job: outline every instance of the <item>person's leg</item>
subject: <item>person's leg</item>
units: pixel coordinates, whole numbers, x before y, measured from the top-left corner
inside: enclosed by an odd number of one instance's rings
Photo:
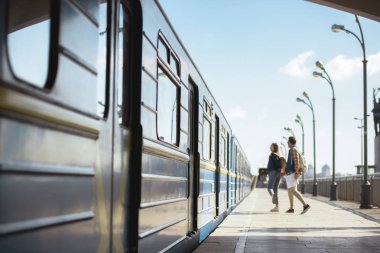
[[[271,197],[272,195],[273,197],[274,192],[273,191],[274,182],[275,178],[274,179],[274,174],[273,172],[275,171],[270,171],[269,173],[269,177],[267,189]]]
[[[288,188],[288,193],[290,204],[290,209],[293,209],[294,199],[292,188]]]
[[[296,196],[296,197],[303,205],[304,207],[306,204],[306,203],[303,198],[301,194],[298,192],[297,187],[298,186],[295,186],[291,188],[292,190],[293,195],[292,193],[292,195]]]
[[[273,195],[273,202],[276,206],[277,208],[279,204],[278,197],[278,190],[281,177],[280,178],[280,173],[277,172],[273,187],[274,194]]]

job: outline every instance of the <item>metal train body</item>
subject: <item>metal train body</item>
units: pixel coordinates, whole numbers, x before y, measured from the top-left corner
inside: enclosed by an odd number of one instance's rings
[[[127,252],[192,251],[250,191],[253,177],[243,151],[218,105],[193,62],[169,23],[158,2],[152,0],[134,1],[54,0],[1,0],[0,5],[0,252],[8,253],[19,252]]]

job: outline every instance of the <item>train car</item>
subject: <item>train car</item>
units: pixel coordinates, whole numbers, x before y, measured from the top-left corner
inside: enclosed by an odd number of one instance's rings
[[[0,252],[160,252],[173,251],[188,252],[196,248],[249,192],[247,185],[252,178],[246,158],[218,104],[191,58],[167,18],[158,1],[150,0],[134,1],[78,0],[1,0],[0,5]]]
[[[252,181],[253,180],[252,176],[249,162],[243,150],[236,137],[234,135],[231,142],[233,153],[232,152],[231,171],[230,173],[231,175],[229,180],[230,184],[230,192],[229,196],[232,210],[234,209],[235,204],[239,203],[247,196],[251,189]]]

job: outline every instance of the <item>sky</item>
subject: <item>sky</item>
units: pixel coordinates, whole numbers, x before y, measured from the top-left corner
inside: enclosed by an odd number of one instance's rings
[[[290,136],[283,128],[288,126],[294,130],[298,143],[298,148],[302,150],[301,127],[294,121],[297,114],[301,115],[305,130],[305,157],[311,164],[313,159],[312,118],[311,110],[304,104],[296,102],[296,97],[302,97],[302,92],[307,91],[314,106],[316,125],[316,161],[317,173],[327,163],[331,168],[332,160],[332,92],[328,83],[321,78],[314,78],[311,73],[316,70],[315,63],[318,59],[324,63],[334,85],[336,100],[336,171],[342,173],[356,173],[355,165],[361,164],[361,138],[360,123],[352,118],[363,118],[363,96],[362,53],[360,45],[354,37],[343,32],[339,33],[331,32],[331,24],[340,24],[355,33],[360,34],[354,15],[301,0],[159,0],[178,34],[225,114],[235,134],[238,138],[251,164],[253,173],[257,174],[258,168],[267,166],[270,144],[284,142],[283,136]],[[370,113],[373,107],[372,88],[380,88],[380,23],[359,16],[365,39],[368,63],[368,113],[372,116],[368,117],[368,157],[369,165],[374,165],[374,130],[373,117]]]

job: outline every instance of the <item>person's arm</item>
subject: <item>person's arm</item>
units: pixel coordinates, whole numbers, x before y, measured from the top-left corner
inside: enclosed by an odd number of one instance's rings
[[[286,163],[285,158],[280,157],[282,158],[280,158],[281,168],[281,176],[284,176],[285,175]]]

